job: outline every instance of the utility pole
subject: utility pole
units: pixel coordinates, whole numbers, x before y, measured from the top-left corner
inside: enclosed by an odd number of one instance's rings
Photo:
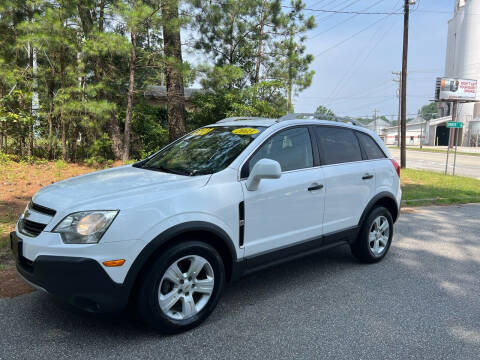
[[[398,76],[398,78],[394,78],[393,81],[398,83],[398,87],[396,95],[398,98],[398,107],[397,126],[397,145],[399,149],[400,147],[400,131],[401,107],[401,99],[400,95],[401,89],[401,72],[392,72],[393,75]]]
[[[379,110],[375,109],[374,110],[374,122],[373,120],[374,126],[374,132],[378,134],[376,135],[380,135],[377,133],[377,111]]]
[[[407,70],[408,48],[408,41],[409,19],[409,12],[410,0],[404,0],[404,22],[403,45],[402,65],[401,90],[401,137],[400,141],[401,147],[400,151],[401,159],[401,168],[406,168],[406,103],[407,81]]]
[[[419,142],[420,149],[422,149],[423,135],[423,128],[426,123],[426,121],[427,120],[423,119],[424,120],[424,124],[420,124],[420,128],[421,132]]]

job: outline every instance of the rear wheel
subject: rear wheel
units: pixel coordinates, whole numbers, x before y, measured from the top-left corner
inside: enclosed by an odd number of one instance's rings
[[[389,249],[393,234],[393,221],[390,212],[384,207],[377,207],[372,210],[362,226],[358,237],[355,243],[351,245],[352,253],[361,261],[371,263],[379,261],[385,256]]]
[[[139,313],[143,320],[155,328],[165,333],[178,333],[192,328],[204,321],[213,310],[218,302],[225,283],[225,273],[223,261],[217,251],[209,245],[198,241],[187,241],[167,249],[149,268],[139,289],[137,300],[137,306]]]

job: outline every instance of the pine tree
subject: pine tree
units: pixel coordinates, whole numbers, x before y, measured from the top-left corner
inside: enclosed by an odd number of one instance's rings
[[[163,0],[162,5],[163,34],[164,40],[165,74],[167,92],[167,105],[169,128],[169,134],[170,142],[186,134],[186,117],[184,91],[183,70],[182,48],[180,34],[180,19],[178,13],[178,0]]]
[[[127,32],[130,34],[131,47],[129,61],[129,74],[127,100],[126,114],[124,126],[124,133],[122,159],[124,162],[128,160],[130,155],[130,140],[131,136],[130,132],[132,117],[133,106],[135,86],[135,75],[137,63],[137,40],[139,36],[145,29],[144,24],[158,13],[160,9],[159,3],[151,6],[141,0],[128,0],[117,4],[117,14],[121,17]]]
[[[311,85],[314,73],[309,67],[313,60],[313,55],[309,54],[305,54],[306,47],[304,43],[306,39],[305,33],[316,26],[314,16],[306,18],[303,12],[305,5],[302,0],[291,0],[291,11],[281,14],[280,25],[281,31],[280,36],[280,40],[276,42],[276,47],[277,51],[275,56],[276,60],[275,62],[276,66],[272,72],[273,77],[282,80],[285,85],[287,96],[288,112],[294,112],[292,99],[295,94],[303,90]]]

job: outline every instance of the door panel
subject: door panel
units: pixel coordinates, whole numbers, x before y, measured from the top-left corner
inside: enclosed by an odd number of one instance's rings
[[[246,181],[242,181],[245,197],[245,256],[249,256],[291,245],[309,239],[319,237],[323,234],[322,226],[324,203],[324,188],[309,191],[308,188],[324,185],[323,178],[323,170],[319,167],[286,172],[278,179],[266,179],[261,181],[257,191],[248,191],[245,186]]]
[[[361,161],[357,162],[323,166],[325,186],[325,200],[324,233],[327,234],[349,228],[357,225],[361,215],[371,197],[375,189],[375,176],[367,179],[362,179],[366,174],[375,175],[373,169],[366,163]]]
[[[329,234],[356,226],[362,213],[375,190],[375,169],[363,160],[362,152],[358,139],[353,130],[344,127],[330,126],[316,126],[315,131],[318,141],[320,158],[323,164],[325,187],[325,198],[324,233]]]

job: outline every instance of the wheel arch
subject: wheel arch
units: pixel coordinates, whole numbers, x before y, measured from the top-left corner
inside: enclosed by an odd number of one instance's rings
[[[398,218],[399,212],[399,208],[396,200],[393,194],[386,192],[380,192],[371,199],[364,210],[362,214],[358,223],[358,226],[361,227],[369,214],[374,208],[379,206],[383,206],[388,209],[392,216],[394,224]]]
[[[148,267],[151,262],[155,259],[157,254],[178,241],[180,237],[195,236],[199,240],[209,244],[217,250],[222,258],[225,268],[227,281],[231,279],[234,264],[237,260],[236,252],[231,239],[225,231],[216,225],[206,222],[196,221],[179,224],[166,230],[154,238],[151,242],[147,244],[134,261],[127,274],[124,284],[130,291],[130,297],[134,294],[136,288],[143,273]]]

